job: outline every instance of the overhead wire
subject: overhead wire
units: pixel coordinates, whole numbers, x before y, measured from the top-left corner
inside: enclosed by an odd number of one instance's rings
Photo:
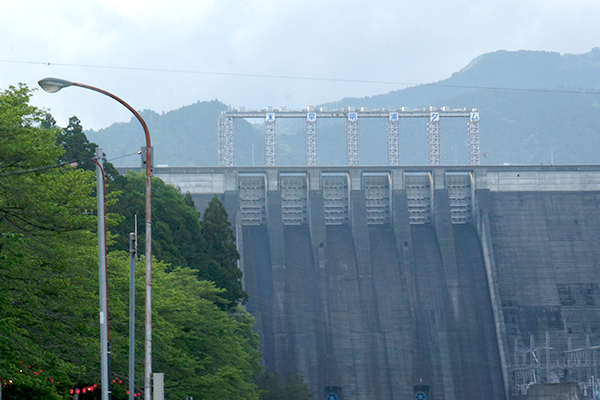
[[[251,78],[279,79],[328,82],[354,83],[395,85],[409,87],[425,86],[434,87],[493,90],[552,93],[569,94],[577,94],[600,95],[600,91],[591,91],[567,89],[525,88],[492,86],[451,84],[435,82],[433,83],[426,83],[404,82],[389,80],[374,80],[341,78],[306,76],[281,75],[271,74],[258,74],[234,72],[203,71],[195,70],[138,67],[84,64],[59,63],[36,61],[4,60],[0,60],[0,63],[25,64],[67,67],[106,69],[147,72],[190,74],[221,76],[246,77]]]
[[[94,159],[85,157],[72,160],[65,162],[37,167],[1,172],[0,173],[0,177],[9,176],[19,175],[31,173],[44,171],[52,169],[58,168],[69,165],[70,166],[76,166],[80,162],[89,160],[94,161]],[[106,161],[111,161],[115,160],[120,159],[134,155],[141,154],[141,151],[137,151],[139,152],[132,153],[109,159]]]

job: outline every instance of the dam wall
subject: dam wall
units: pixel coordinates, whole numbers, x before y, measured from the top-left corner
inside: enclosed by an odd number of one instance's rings
[[[273,372],[301,371],[319,400],[334,392],[340,399],[353,400],[411,398],[426,387],[429,399],[505,399],[525,394],[530,385],[577,380],[582,382],[600,371],[594,365],[600,339],[600,166],[468,166],[462,167],[341,167],[155,168],[154,175],[192,195],[201,212],[214,194],[224,202],[236,234],[245,289],[251,296],[246,308],[255,318],[264,364]]]

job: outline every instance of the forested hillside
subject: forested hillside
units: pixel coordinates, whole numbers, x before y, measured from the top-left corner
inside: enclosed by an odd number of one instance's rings
[[[500,51],[480,56],[446,80],[363,98],[347,98],[336,102],[320,105],[332,109],[367,107],[371,109],[396,109],[402,107],[413,109],[436,107],[480,109],[481,164],[548,164],[552,161],[557,164],[600,163],[600,156],[594,151],[598,143],[600,80],[600,49],[596,48],[587,53],[578,55],[531,51]],[[216,101],[200,102],[161,115],[144,110],[156,151],[156,163],[172,166],[208,166],[217,164],[217,123],[219,115],[228,106]],[[278,121],[277,129],[278,165],[304,165],[304,126],[303,121]],[[138,121],[125,124],[116,124],[97,132],[90,132],[89,136],[110,154],[118,155],[137,150],[140,146]],[[401,120],[401,159],[403,165],[423,165],[427,163],[426,120]],[[386,165],[386,135],[384,121],[360,121],[360,165]],[[323,165],[345,165],[345,134],[343,121],[319,121],[319,163]],[[441,120],[442,164],[464,164],[468,162],[466,120]],[[236,164],[241,165],[261,165],[263,161],[262,127],[257,119],[255,127],[246,121],[236,121]],[[130,160],[128,165],[137,165],[138,161]],[[124,161],[116,165],[126,165]]]
[[[149,110],[145,110],[140,113],[149,127],[153,146],[155,150],[155,165],[184,166],[205,166],[216,165],[218,161],[217,154],[218,139],[217,135],[219,115],[229,107],[216,100],[205,102],[199,102],[162,114]],[[105,153],[115,157],[137,151],[144,145],[143,134],[138,121],[134,118],[128,123],[118,123],[104,129],[86,132],[89,139],[94,142],[99,144]],[[242,122],[236,127],[239,133],[238,140],[238,145],[242,147],[251,147],[248,143],[254,139],[257,150],[261,139],[256,134],[250,124]],[[116,166],[140,166],[140,157],[129,157],[118,161]],[[248,154],[248,160],[252,156]]]

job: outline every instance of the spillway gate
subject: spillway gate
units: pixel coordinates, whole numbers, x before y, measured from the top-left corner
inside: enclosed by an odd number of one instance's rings
[[[340,225],[348,223],[351,209],[350,191],[358,188],[364,192],[368,225],[389,224],[391,219],[393,178],[389,172],[372,172],[364,171],[357,175],[352,176],[347,172],[325,172],[311,179],[321,181],[314,183],[323,191],[325,225]],[[300,172],[287,172],[279,174],[271,185],[281,192],[281,209],[284,225],[301,225],[307,223],[309,204],[309,174]],[[267,217],[268,173],[240,173],[237,178],[242,225],[260,225],[265,223]],[[433,179],[431,173],[426,172],[406,173],[402,178],[407,192],[410,224],[423,224],[432,222]],[[472,177],[468,172],[445,174],[445,185],[449,193],[452,224],[463,224],[472,221]]]

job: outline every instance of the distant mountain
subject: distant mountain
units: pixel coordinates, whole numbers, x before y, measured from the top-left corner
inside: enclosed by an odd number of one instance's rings
[[[453,74],[450,78],[435,83],[417,86],[384,94],[361,98],[350,98],[327,104],[333,108],[352,106],[366,106],[374,108],[389,107],[389,103],[417,108],[433,105],[442,101],[484,88],[489,90],[506,89],[555,89],[560,87],[579,89],[598,89],[600,85],[600,48],[594,48],[591,52],[577,55],[538,51],[498,51],[477,57],[461,70]]]
[[[597,151],[600,139],[599,93],[600,83],[600,48],[594,48],[591,52],[578,55],[531,51],[499,51],[478,57],[460,71],[443,81],[365,98],[350,98],[324,105],[330,108],[369,107],[373,109],[405,107],[414,108],[447,106],[451,108],[478,108],[481,116],[480,133],[482,164],[548,164],[552,161],[556,164],[577,164],[600,163],[600,156]],[[441,121],[442,164],[455,164],[455,146],[458,145],[459,163],[466,163],[466,127],[453,125],[448,121],[448,130]],[[423,126],[416,128],[408,122],[407,129],[402,129],[402,160],[406,160],[405,164],[426,164],[426,144],[422,140],[427,131]]]
[[[600,112],[600,48],[594,48],[591,52],[579,55],[532,51],[499,51],[480,56],[446,80],[363,98],[348,98],[322,105],[330,109],[357,108],[384,109],[436,107],[479,109],[481,118],[480,126],[481,164],[550,164],[577,164],[600,163]],[[148,110],[142,114],[150,127],[156,154],[156,163],[174,166],[217,165],[217,123],[219,115],[228,106],[216,101],[200,102],[160,115]],[[426,120],[403,120],[401,124],[401,160],[404,165],[427,165],[427,137]],[[385,125],[383,121],[360,121],[360,164],[365,165],[385,165],[387,156]],[[319,121],[319,162],[323,165],[345,165],[345,134],[343,121]],[[278,161],[280,165],[302,165],[304,161],[304,123],[282,121],[277,124],[278,140]],[[137,121],[124,124],[116,124],[97,132],[89,132],[89,138],[100,145],[111,159],[139,145],[136,134],[127,132],[133,128],[139,135]],[[464,164],[468,162],[466,121],[441,120],[442,164]],[[263,144],[261,127],[236,120],[237,165],[262,165]],[[139,165],[139,158],[132,162],[127,165]]]
[[[213,166],[218,164],[217,148],[218,144],[218,119],[222,112],[228,109],[226,105],[216,100],[211,101],[199,102],[166,113],[160,114],[150,110],[144,110],[140,112],[150,131],[155,160],[154,165],[183,166]],[[105,129],[86,131],[89,140],[100,145],[108,159],[122,156],[139,150],[144,143],[139,122],[133,116],[130,122],[113,124]],[[237,121],[235,131],[239,133],[237,145],[244,149],[251,147],[252,142],[260,143],[260,138],[250,124],[245,121]],[[139,166],[141,162],[140,156],[132,156],[113,161],[116,166]],[[243,157],[243,162],[249,162]]]

